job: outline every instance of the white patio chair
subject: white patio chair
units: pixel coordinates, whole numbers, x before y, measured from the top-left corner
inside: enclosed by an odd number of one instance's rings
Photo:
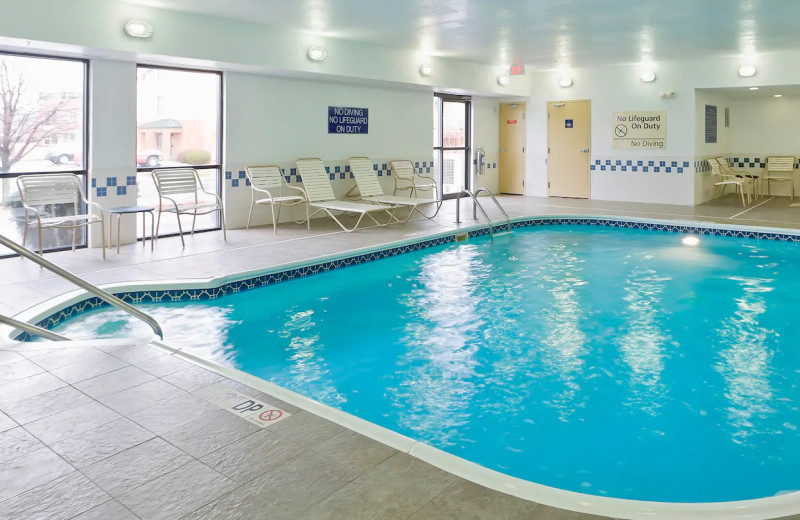
[[[358,189],[360,196],[360,200],[374,203],[406,207],[410,210],[404,221],[395,220],[400,223],[406,223],[416,211],[425,218],[431,219],[435,217],[442,205],[442,199],[426,199],[399,197],[392,195],[385,195],[375,172],[372,161],[366,157],[352,157],[347,160],[356,182],[356,186],[347,193]],[[427,216],[419,207],[433,204],[437,206],[433,214]]]
[[[180,215],[193,215],[191,235],[193,235],[197,216],[219,211],[224,240],[227,241],[223,204],[219,196],[204,189],[198,173],[195,169],[189,168],[154,170],[152,176],[159,196],[158,215],[156,230],[158,236],[162,211],[175,213],[178,221],[179,233],[183,247],[185,247]],[[212,198],[212,201],[202,201],[198,198],[200,192]],[[190,197],[188,201],[180,200],[185,198],[186,194]],[[164,200],[168,201],[165,208]]]
[[[286,205],[291,206],[306,202],[303,189],[291,186],[286,182],[279,166],[275,165],[265,165],[263,166],[249,166],[244,169],[251,186],[251,203],[248,216],[247,229],[249,229],[252,216],[253,208],[256,204],[261,205],[270,205],[274,234],[277,234],[277,224],[279,220],[281,207]],[[285,196],[284,191],[295,190],[298,194]],[[306,204],[306,221],[308,221],[308,204]],[[278,207],[277,216],[274,206]],[[307,224],[310,230],[310,223]]]
[[[322,160],[318,158],[303,158],[297,160],[298,171],[309,206],[317,210],[310,214],[311,218],[322,210],[339,225],[345,232],[351,232],[356,229],[365,216],[369,217],[375,224],[382,227],[387,225],[394,220],[393,207],[382,205],[340,200],[336,198],[331,185],[329,175],[326,171]],[[350,230],[337,218],[334,212],[354,213],[360,216],[357,221]],[[384,224],[380,222],[371,214],[385,212],[389,218]]]
[[[104,227],[105,215],[100,205],[87,199],[80,178],[74,174],[45,174],[41,175],[20,175],[16,180],[24,213],[23,247],[26,243],[28,227],[33,224],[37,225],[38,234],[39,254],[43,255],[42,230],[50,228],[61,229],[73,229],[72,251],[76,249],[78,229],[99,223],[101,228],[102,255],[105,260],[105,236]],[[56,215],[58,206],[72,207],[72,214]],[[90,212],[90,208],[96,209],[97,214]],[[82,213],[85,207],[86,212]]]
[[[752,180],[753,196],[756,197],[761,197],[761,188],[760,176],[757,174],[734,170],[729,164],[727,159],[723,157],[717,157],[716,159],[720,166],[722,173],[733,176],[746,178]]]
[[[432,198],[436,199],[438,192],[437,183],[433,177],[420,175],[410,160],[397,160],[391,162],[391,167],[394,173],[394,182],[395,182],[393,195],[396,195],[398,191],[410,190],[409,197],[417,197],[417,191],[432,191]]]
[[[733,176],[723,173],[717,160],[713,158],[709,158],[707,161],[711,167],[712,177],[714,180],[714,191],[721,188],[724,194],[724,189],[729,185],[735,186],[739,191],[743,206],[746,206],[745,197],[745,192],[747,192],[747,201],[750,201],[749,185],[752,183],[749,179]]]
[[[794,182],[794,166],[795,158],[790,156],[769,156],[767,160],[764,179],[767,182],[768,196],[771,192],[770,188],[772,182],[789,182],[791,187],[791,196],[793,200],[795,195]]]

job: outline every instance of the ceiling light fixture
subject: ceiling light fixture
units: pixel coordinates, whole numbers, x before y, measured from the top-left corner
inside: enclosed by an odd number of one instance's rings
[[[774,94],[773,97],[776,98],[781,98],[782,96],[782,94]]]
[[[123,27],[124,32],[129,36],[135,38],[148,38],[152,36],[153,32],[153,25],[145,20],[131,19],[126,22]]]
[[[759,90],[759,87],[755,87],[756,86],[752,87],[748,87],[750,88],[748,89],[752,91]]]
[[[423,64],[419,67],[419,72],[422,76],[426,76],[427,77],[432,76],[435,72],[435,66],[431,64],[427,63]]]
[[[328,55],[327,50],[323,47],[310,47],[307,51],[307,56],[310,60],[318,62],[324,61]]]
[[[497,77],[497,81],[498,85],[505,87],[509,85],[510,83],[510,77],[506,75],[500,75]]]
[[[569,87],[573,85],[573,80],[569,77],[564,77],[558,80],[558,85],[563,88],[565,88]]]
[[[654,72],[650,70],[643,72],[640,77],[641,81],[647,83],[655,81],[656,77],[656,76],[655,72]]]
[[[739,76],[744,77],[751,77],[755,75],[757,71],[756,67],[753,65],[742,65],[738,70]]]

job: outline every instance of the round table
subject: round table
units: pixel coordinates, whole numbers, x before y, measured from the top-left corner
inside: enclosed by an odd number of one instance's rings
[[[113,208],[108,211],[110,217],[109,228],[109,247],[111,247],[112,241],[112,237],[113,221],[110,216],[115,216],[117,217],[117,252],[119,255],[120,245],[120,225],[121,215],[142,213],[143,235],[145,232],[145,214],[149,213],[151,218],[151,232],[150,236],[151,244],[151,251],[152,251],[155,238],[154,233],[154,206],[127,206],[125,207],[121,207]],[[144,248],[146,237],[143,236],[142,244]]]

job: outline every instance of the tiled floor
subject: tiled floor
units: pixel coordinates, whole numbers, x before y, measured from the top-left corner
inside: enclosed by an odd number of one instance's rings
[[[554,509],[483,488],[317,416],[200,367],[155,347],[124,344],[97,346],[69,344],[69,348],[0,348],[0,519],[259,519],[264,518],[395,519],[588,519],[600,517]],[[311,232],[294,225],[282,226],[277,237],[267,228],[231,231],[226,245],[218,232],[190,237],[184,250],[176,238],[160,240],[154,253],[133,244],[103,262],[95,249],[52,254],[47,257],[96,283],[178,278],[209,278],[367,247],[453,229],[454,203],[448,203],[437,220],[343,234],[326,221],[315,221]],[[785,200],[773,199],[745,213],[728,199],[705,206],[688,207],[509,197],[501,200],[512,216],[552,214],[620,215],[800,228],[800,208],[790,208]],[[12,314],[73,288],[24,259],[0,259],[0,313]],[[242,393],[289,415],[265,427],[239,416],[218,403],[226,389]]]

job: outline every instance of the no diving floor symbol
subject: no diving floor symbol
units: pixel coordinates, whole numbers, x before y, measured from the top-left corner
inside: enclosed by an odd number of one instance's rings
[[[628,134],[628,129],[626,125],[622,124],[618,124],[615,128],[615,135],[618,137],[624,137]]]
[[[235,414],[250,422],[254,423],[262,427],[266,427],[292,415],[265,402],[233,390],[225,388],[221,390],[213,391],[209,391],[209,395],[201,394],[200,396],[206,398],[214,404]]]

